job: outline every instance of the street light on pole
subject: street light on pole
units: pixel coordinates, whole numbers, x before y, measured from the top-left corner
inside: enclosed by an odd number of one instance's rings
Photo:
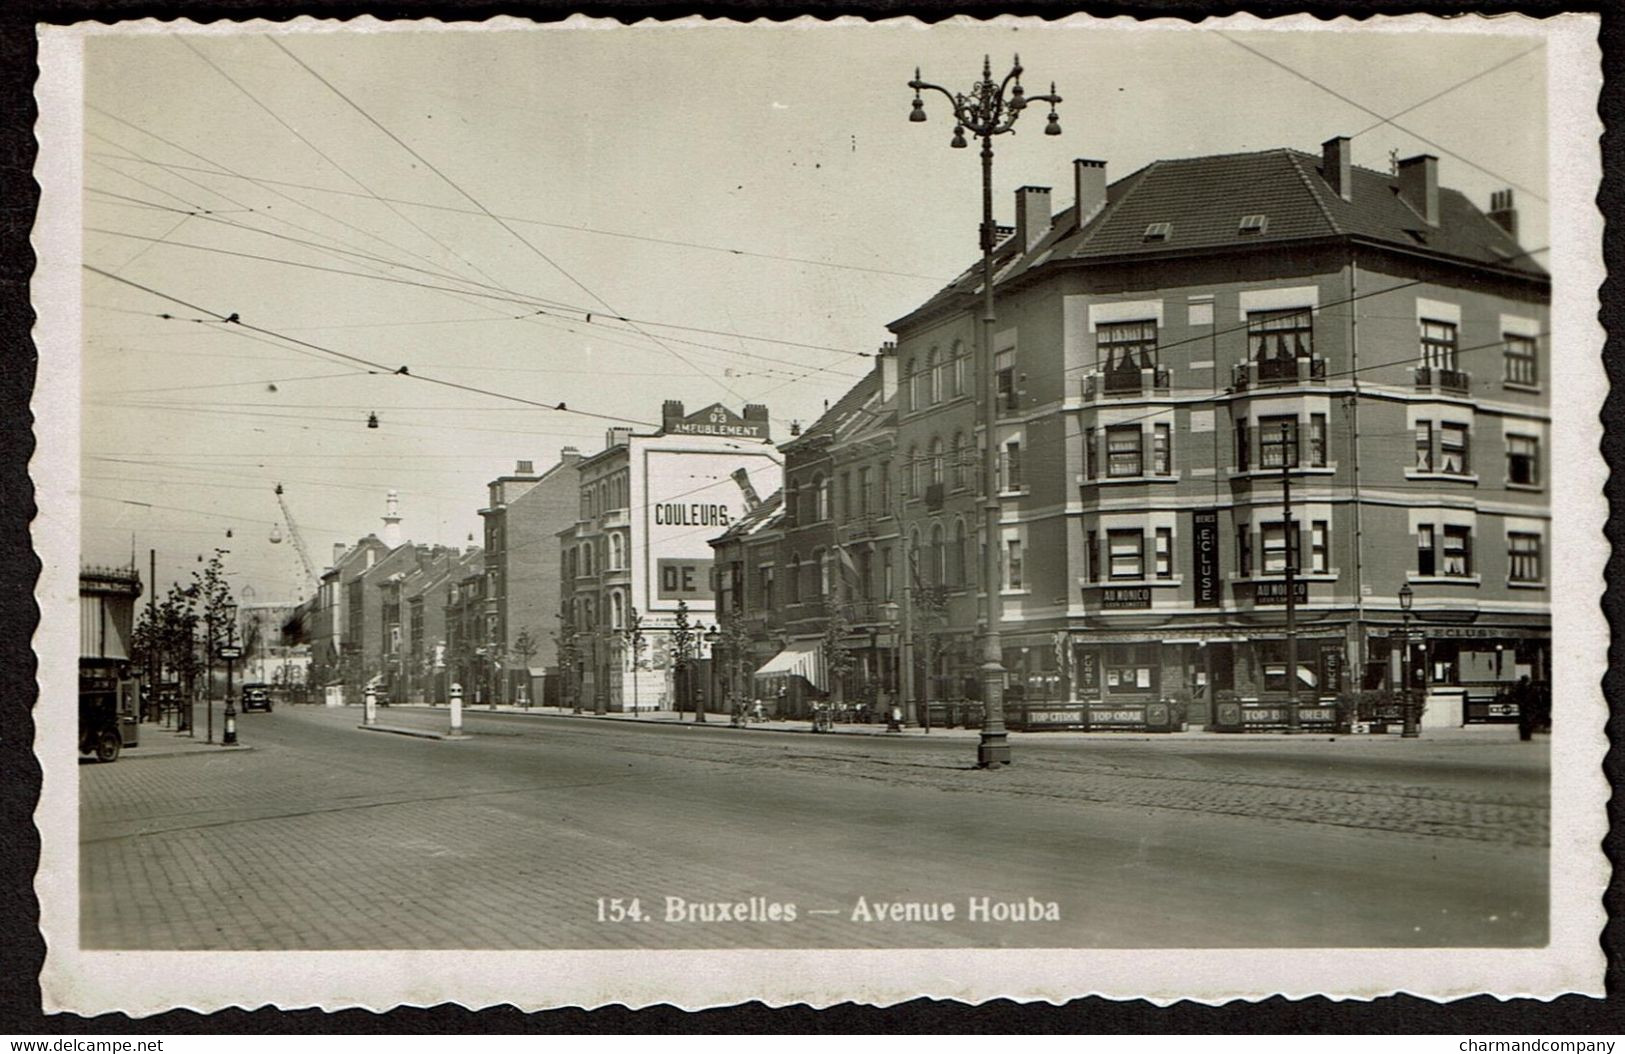
[[[1399,587],[1398,596],[1401,609],[1404,640],[1403,654],[1402,701],[1402,738],[1417,738],[1419,734],[1417,718],[1412,699],[1412,673],[1411,640],[1409,628],[1409,619],[1415,593],[1408,582]]]
[[[1001,82],[994,82],[989,58],[985,57],[983,75],[968,94],[958,94],[921,79],[919,68],[908,85],[915,93],[909,120],[916,123],[928,120],[920,93],[927,89],[941,93],[953,107],[955,125],[950,147],[965,148],[967,131],[981,140],[982,196],[981,250],[982,262],[983,312],[978,332],[983,440],[983,502],[984,510],[982,580],[982,674],[984,717],[978,752],[978,766],[985,768],[1012,762],[1003,712],[1004,675],[1000,629],[999,574],[999,505],[995,482],[997,473],[995,384],[993,366],[993,329],[995,318],[992,263],[996,237],[992,209],[992,137],[1011,132],[1025,107],[1034,102],[1048,102],[1050,109],[1044,135],[1059,135],[1061,131],[1055,107],[1062,99],[1053,92],[1028,98],[1019,80],[1023,70],[1017,57]]]
[[[236,712],[233,696],[233,680],[234,662],[238,651],[235,641],[235,629],[238,607],[236,603],[228,600],[221,608],[227,624],[227,644],[223,652],[227,664],[226,691],[222,744],[226,746],[236,745]]]

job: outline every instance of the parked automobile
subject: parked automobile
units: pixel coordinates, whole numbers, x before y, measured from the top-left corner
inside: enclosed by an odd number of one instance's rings
[[[87,694],[80,694],[79,707],[79,749],[82,754],[94,754],[99,762],[114,762],[118,757],[123,745],[123,739],[115,697],[104,694]]]
[[[271,712],[273,707],[269,686],[263,683],[245,683],[242,690],[241,709],[245,712],[256,709]]]

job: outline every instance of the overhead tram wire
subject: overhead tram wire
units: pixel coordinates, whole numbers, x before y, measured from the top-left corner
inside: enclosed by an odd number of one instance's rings
[[[295,137],[362,190],[373,200],[381,204],[445,252],[488,281],[494,283],[498,280],[400,211],[394,204],[384,200],[366,184],[309,139],[184,37],[174,38]]]
[[[1476,73],[1424,99],[1390,115],[1352,134],[1350,138],[1357,138],[1390,123],[1394,119],[1414,111],[1444,96],[1452,93],[1532,54],[1543,50],[1546,46],[1542,43],[1536,45]]]
[[[569,408],[562,402],[552,405],[518,396],[410,372],[405,364],[395,367],[359,356],[298,339],[244,321],[235,313],[228,315],[210,310],[87,264],[81,264],[85,269],[114,281],[119,282],[206,315],[212,316],[219,322],[282,340],[389,374],[408,377],[423,382],[530,406],[540,409],[609,421],[654,427],[652,423],[617,415],[611,415]]]
[[[872,353],[851,349],[660,321],[630,318],[609,312],[596,312],[543,298],[522,296],[507,290],[486,293],[475,290],[463,290],[382,274],[368,274],[283,258],[187,242],[167,241],[170,246],[347,276],[412,286],[429,290],[482,298],[535,308],[531,314],[588,325],[602,325],[607,322],[623,322],[634,326],[647,326],[729,337],[807,350],[828,351],[860,358],[872,358]],[[322,248],[311,243],[210,216],[198,216],[203,219],[316,248]],[[156,241],[155,237],[106,228],[86,227],[87,232],[141,241]],[[674,337],[664,337],[669,340],[741,355],[749,353]],[[658,343],[655,337],[634,328],[633,332],[647,340]],[[413,270],[423,269],[381,260],[391,265]],[[583,319],[573,318],[572,314],[581,314]],[[369,259],[379,258],[357,253]],[[514,316],[515,321],[528,316]]]
[[[486,215],[604,308],[614,313],[614,308],[604,299],[490,210],[432,163],[386,127],[357,103],[273,37],[265,38],[348,104],[379,130],[418,160]],[[706,379],[712,381],[735,398],[743,401],[738,392],[722,379],[709,375],[691,362],[684,356],[655,337],[648,338]],[[635,324],[631,328],[639,330]]]
[[[1457,153],[1339,92],[1316,79],[1242,42],[1229,33],[1218,31],[1217,36],[1292,75],[1318,88],[1341,101],[1377,119],[1380,125],[1387,125],[1480,172],[1523,192],[1541,202],[1549,201],[1545,196]]]
[[[762,252],[752,250],[659,237],[503,214],[504,219],[519,224],[697,250],[753,259],[759,259],[885,276],[905,278],[942,284],[954,281],[951,277],[929,275]],[[357,192],[265,177],[234,176],[254,183],[288,187],[344,197],[367,197]],[[473,216],[484,215],[478,210],[385,196],[382,200],[406,206]],[[194,167],[142,158],[140,163],[168,169],[205,172]]]

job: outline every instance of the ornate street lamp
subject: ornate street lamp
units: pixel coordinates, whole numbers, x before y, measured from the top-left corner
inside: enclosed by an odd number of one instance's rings
[[[1399,588],[1398,595],[1402,616],[1402,624],[1404,637],[1402,693],[1402,738],[1417,738],[1419,734],[1417,713],[1412,698],[1412,670],[1411,639],[1408,625],[1415,592],[1407,581]]]
[[[1055,107],[1061,101],[1052,84],[1050,94],[1027,97],[1020,81],[1023,70],[1017,57],[1001,82],[994,82],[989,58],[984,57],[984,73],[968,94],[959,94],[922,80],[919,69],[908,85],[915,93],[909,120],[920,123],[927,119],[921,92],[927,89],[941,93],[952,105],[955,122],[951,148],[965,148],[967,131],[981,140],[983,214],[981,228],[983,311],[978,336],[983,442],[982,492],[984,510],[981,613],[983,621],[981,673],[985,714],[978,751],[978,767],[1011,764],[1003,707],[1005,670],[1002,661],[999,590],[999,531],[1000,511],[995,482],[997,473],[995,384],[993,366],[993,329],[995,318],[993,283],[993,254],[997,242],[992,210],[992,137],[1011,132],[1025,108],[1036,101],[1050,104],[1044,135],[1059,135],[1061,130]]]

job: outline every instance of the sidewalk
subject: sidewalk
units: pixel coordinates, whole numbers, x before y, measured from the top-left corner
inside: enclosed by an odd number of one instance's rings
[[[1309,732],[1291,736],[1279,731],[1235,732],[1211,732],[1196,727],[1176,732],[1054,730],[1028,732],[1011,730],[1008,734],[1012,739],[1039,742],[1113,742],[1198,741],[1207,743],[1260,741],[1333,742],[1356,744],[1399,743],[1405,740],[1397,733],[1356,735]],[[499,714],[507,716],[536,716],[732,728],[728,715],[709,712],[703,725],[695,721],[692,713],[666,710],[598,714],[588,711],[578,713],[567,707],[464,704],[465,719],[483,714]],[[825,734],[893,738],[916,737],[979,740],[981,729],[907,726],[900,732],[886,732],[884,724],[837,723]],[[1425,741],[1469,744],[1518,740],[1517,725],[1477,725],[1454,728],[1424,729],[1419,739]],[[740,731],[769,731],[813,734],[810,719],[770,720],[745,725]],[[448,706],[437,704],[398,704],[380,707],[380,720],[389,710],[447,712]]]
[[[137,745],[124,747],[117,761],[180,757],[215,757],[252,752],[253,747],[247,745],[223,746],[219,741],[223,731],[223,721],[217,708],[213,743],[206,741],[206,723],[202,719],[201,706],[194,707],[193,734],[189,736],[159,722],[155,723],[142,723],[138,726]]]

